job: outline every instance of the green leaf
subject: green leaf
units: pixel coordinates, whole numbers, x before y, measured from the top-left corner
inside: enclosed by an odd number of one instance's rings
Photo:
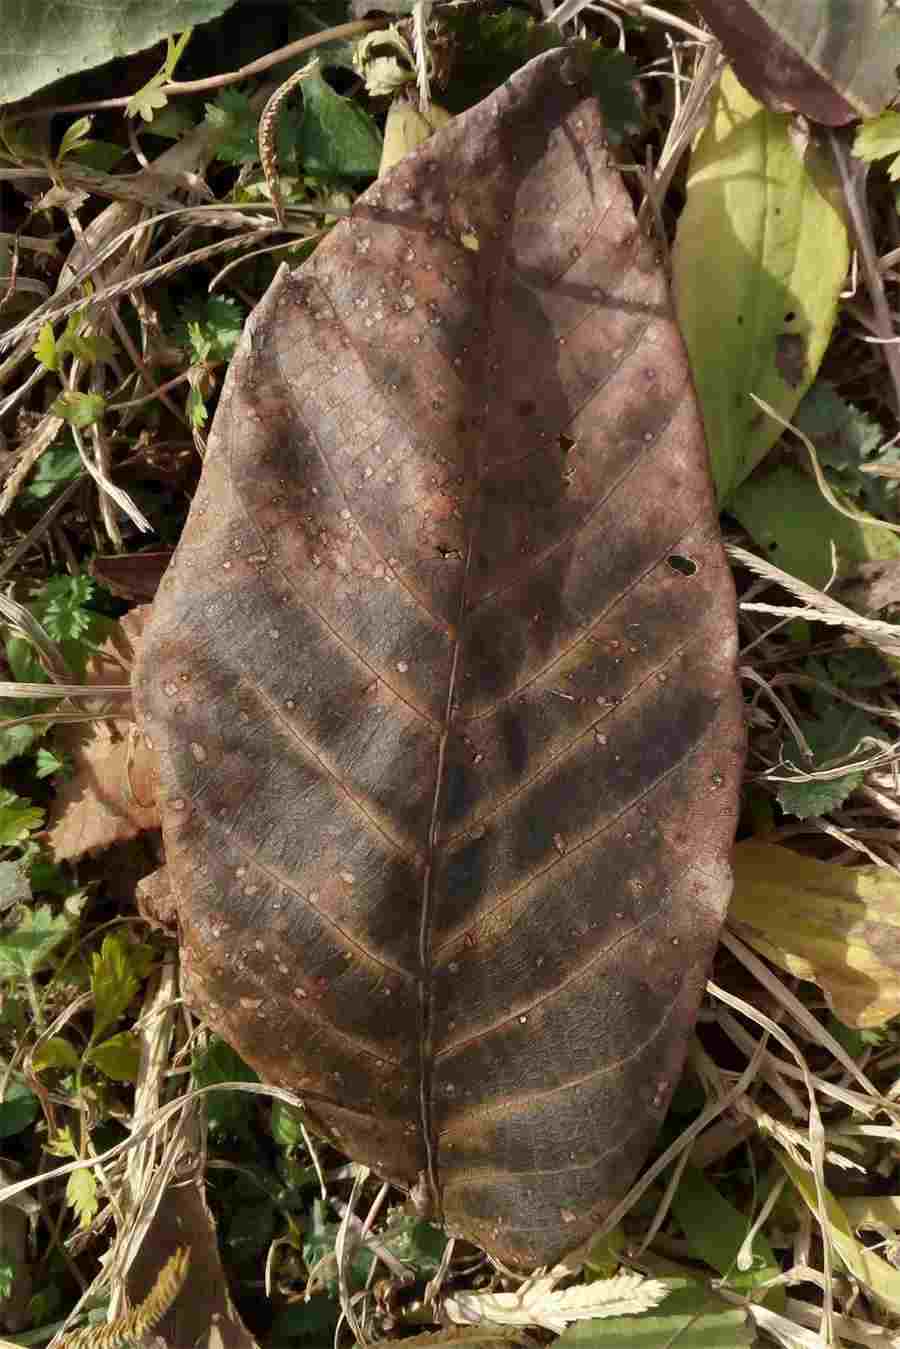
[[[72,1044],[62,1036],[53,1036],[42,1044],[33,1056],[33,1065],[36,1071],[40,1072],[48,1068],[59,1069],[77,1069],[79,1065],[81,1056]]]
[[[73,157],[79,164],[103,173],[109,173],[128,152],[123,146],[102,140],[89,140],[81,143],[73,152]],[[154,132],[156,127],[154,122]]]
[[[0,766],[28,751],[46,730],[45,727],[26,724],[15,726],[5,726],[0,723]],[[29,715],[37,710],[36,705],[32,702],[13,700],[4,700],[2,706],[2,715],[4,719],[14,720],[20,717]],[[46,705],[41,711],[48,711]]]
[[[817,380],[799,406],[792,423],[811,440],[816,450],[820,465],[827,470],[833,470],[828,475],[834,485],[858,498],[867,509],[877,514],[893,516],[899,481],[863,471],[865,465],[895,466],[900,460],[900,446],[892,446],[879,423],[840,397],[827,381]]]
[[[98,362],[109,362],[118,349],[115,343],[105,335],[88,332],[84,334],[68,330],[57,344],[57,351],[64,354],[70,353],[84,364],[90,366]]]
[[[92,1169],[85,1167],[72,1173],[69,1177],[66,1188],[67,1201],[74,1211],[82,1230],[89,1226],[98,1209],[97,1188]]]
[[[99,1044],[92,1045],[84,1057],[109,1078],[121,1082],[136,1082],[140,1059],[140,1042],[136,1034],[129,1031],[122,1031]]]
[[[385,1230],[382,1238],[393,1254],[406,1264],[412,1267],[419,1276],[426,1278],[433,1276],[439,1267],[448,1239],[444,1232],[424,1220],[408,1215],[402,1215]]]
[[[254,110],[247,95],[233,88],[222,89],[215,102],[205,104],[205,123],[217,133],[215,154],[217,158],[226,163],[243,166],[250,166],[259,162],[257,138],[258,115]]]
[[[620,144],[627,136],[637,134],[642,127],[642,107],[636,91],[637,68],[633,59],[624,52],[594,44],[591,54],[591,78],[593,91],[603,113],[605,134],[612,144]]]
[[[47,904],[33,909],[25,909],[14,929],[0,932],[0,978],[14,979],[24,977],[30,978],[47,963],[53,952],[66,940],[72,929],[71,919],[64,913],[55,915]]]
[[[562,35],[557,27],[537,22],[523,7],[507,6],[495,14],[479,12],[477,8],[460,12],[447,11],[443,19],[453,40],[455,55],[453,79],[441,99],[450,111],[459,112],[486,97],[518,69],[539,53],[561,44]]]
[[[90,70],[111,60],[149,48],[168,35],[219,17],[230,7],[234,0],[157,0],[153,5],[140,0],[92,0],[89,5],[60,4],[58,0],[5,0],[0,45],[0,104],[18,101],[69,74]]]
[[[667,1280],[673,1289],[658,1309],[634,1316],[611,1317],[573,1323],[554,1343],[559,1346],[579,1346],[583,1349],[669,1349],[747,1349],[754,1344],[755,1336],[749,1328],[747,1314],[740,1308],[729,1307],[698,1282]]]
[[[831,333],[849,259],[849,247],[833,164],[810,147],[801,155],[792,138],[790,117],[766,110],[744,90],[730,71],[725,71],[717,93],[712,116],[692,156],[687,183],[687,202],[679,222],[673,258],[673,280],[677,311],[701,405],[719,499],[724,503],[781,436],[781,427],[752,401],[750,394],[759,395],[788,421],[815,375]]]
[[[752,1248],[752,1266],[746,1271],[739,1270],[736,1263],[737,1256],[752,1224],[752,1216],[747,1216],[734,1207],[698,1169],[688,1166],[683,1172],[672,1203],[672,1210],[686,1237],[690,1254],[716,1271],[732,1286],[749,1293],[756,1284],[775,1277],[781,1269],[766,1238],[760,1232],[754,1237]],[[784,1291],[779,1290],[779,1300],[783,1305]]]
[[[313,69],[301,86],[303,101],[303,115],[297,143],[297,157],[304,172],[329,179],[373,179],[378,173],[382,147],[382,137],[374,121],[357,102],[338,95],[324,79],[318,69]]]
[[[68,126],[63,135],[56,158],[57,164],[61,164],[67,155],[77,150],[88,138],[93,120],[90,116],[82,116]]]
[[[39,362],[49,371],[57,371],[59,364],[59,355],[56,344],[53,325],[48,322],[42,326],[32,349],[33,353]]]
[[[208,421],[208,411],[202,394],[199,388],[191,387],[186,402],[186,410],[192,428],[201,431]]]
[[[303,1244],[303,1258],[310,1273],[322,1259],[333,1255],[339,1224],[328,1222],[326,1204],[317,1198],[313,1204],[310,1226]],[[349,1272],[351,1287],[363,1287],[372,1268],[373,1258],[372,1253],[357,1245],[351,1257]],[[317,1271],[315,1287],[322,1286],[333,1295],[337,1292],[337,1273],[336,1262],[332,1257]]]
[[[0,912],[5,912],[12,906],[29,902],[32,896],[32,890],[27,868],[23,866],[22,859],[0,861]]]
[[[71,777],[73,770],[71,758],[67,755],[60,757],[53,751],[43,747],[38,749],[35,758],[35,775],[39,780],[59,774],[64,777]]]
[[[187,28],[175,43],[171,35],[167,37],[167,54],[162,66],[141,89],[131,97],[126,107],[126,117],[131,118],[139,116],[148,123],[153,121],[156,111],[163,109],[168,103],[167,95],[163,91],[163,86],[171,80],[178,61],[191,36],[192,28]]]
[[[33,499],[42,500],[50,496],[67,483],[85,472],[76,445],[68,438],[62,442],[47,449],[41,456],[25,490],[25,495]]]
[[[0,846],[11,846],[26,839],[31,830],[39,828],[43,823],[45,813],[43,809],[33,806],[31,802],[5,789],[0,789]]]
[[[301,1127],[305,1122],[305,1116],[303,1111],[277,1099],[272,1102],[270,1127],[273,1140],[280,1146],[289,1149],[300,1146],[305,1143]]]
[[[196,1057],[192,1066],[192,1086],[199,1088],[226,1082],[259,1082],[257,1074],[249,1068],[231,1047],[218,1037],[213,1037],[207,1049]],[[237,1092],[213,1093],[206,1098],[209,1128],[237,1134],[246,1134],[254,1102],[246,1094]]]
[[[854,756],[861,740],[867,737],[883,737],[882,732],[863,712],[855,708],[846,709],[832,701],[825,705],[820,719],[799,721],[800,728],[814,754],[813,765],[800,765],[806,770],[838,767],[841,760]],[[864,780],[865,770],[853,769],[839,777],[778,783],[777,798],[783,810],[802,819],[838,808]],[[793,757],[796,762],[800,755],[794,746]]]
[[[17,1135],[30,1126],[39,1115],[39,1103],[37,1098],[21,1081],[14,1079],[7,1084],[3,1099],[0,1103],[0,1139],[4,1139]]]
[[[245,319],[245,311],[235,300],[214,296],[194,300],[182,306],[179,311],[180,321],[175,333],[176,342],[188,349],[194,363],[200,363],[210,360],[229,360],[234,353],[241,335]]]
[[[857,158],[869,162],[888,157],[895,157],[888,170],[889,176],[895,182],[900,176],[900,112],[890,110],[883,113],[878,117],[863,123],[857,130],[853,147],[853,153]]]
[[[101,420],[106,407],[106,400],[99,394],[67,390],[57,397],[51,407],[51,413],[60,417],[70,424],[81,429]]]
[[[94,1016],[93,1037],[94,1041],[122,1015],[137,992],[140,985],[140,978],[135,966],[133,948],[122,935],[117,933],[104,937],[100,951],[92,954],[91,988],[94,1000]]]
[[[92,578],[84,572],[74,575],[56,575],[33,592],[33,608],[49,635],[56,641],[78,640],[89,634],[98,616],[85,607],[94,596],[95,584]]]
[[[728,512],[737,518],[768,560],[793,576],[821,588],[832,576],[832,543],[836,548],[840,573],[861,562],[900,559],[900,538],[875,520],[865,524],[846,518],[827,501],[812,478],[792,465],[780,465],[756,474],[738,488],[728,503]],[[841,493],[835,488],[835,494],[840,501]]]

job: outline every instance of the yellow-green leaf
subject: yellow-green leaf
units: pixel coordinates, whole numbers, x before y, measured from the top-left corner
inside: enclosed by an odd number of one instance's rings
[[[788,420],[814,378],[829,338],[849,259],[849,246],[833,167],[809,145],[799,144],[789,116],[771,112],[755,101],[728,69],[721,80],[710,120],[693,153],[687,183],[687,201],[679,223],[672,262],[676,306],[702,408],[719,500],[724,502],[772,448],[782,429],[749,398],[755,393]]]
[[[49,1039],[34,1053],[32,1061],[34,1069],[39,1072],[48,1068],[77,1069],[79,1062],[79,1055],[73,1045],[62,1036],[54,1036]]]
[[[67,390],[56,398],[51,408],[53,414],[63,418],[66,422],[79,428],[84,428],[100,420],[105,410],[106,400],[99,394]]]
[[[94,998],[94,1026],[93,1035],[95,1040],[121,1016],[138,990],[139,980],[132,961],[129,947],[121,935],[115,934],[104,938],[100,952],[92,955],[91,987]]]
[[[93,119],[89,116],[83,116],[68,126],[63,135],[56,158],[58,163],[62,162],[68,154],[74,151],[89,135]]]
[[[851,1224],[840,1203],[826,1190],[824,1219],[835,1250],[849,1270],[873,1295],[884,1307],[896,1315],[900,1313],[900,1272],[875,1253],[861,1246],[854,1236]],[[779,1150],[778,1159],[813,1215],[820,1219],[815,1181],[812,1175]]]
[[[140,1057],[140,1043],[135,1033],[123,1031],[90,1048],[86,1056],[91,1063],[112,1080],[123,1082],[136,1082]]]
[[[67,1200],[78,1218],[80,1227],[85,1228],[89,1226],[98,1209],[97,1190],[96,1182],[92,1170],[86,1167],[72,1173],[67,1181],[66,1194]]]
[[[54,371],[58,369],[59,357],[52,324],[47,322],[41,328],[37,339],[32,349],[33,353],[37,359],[47,370]]]
[[[435,130],[452,120],[452,115],[439,105],[432,103],[425,112],[406,99],[398,96],[392,102],[388,110],[384,131],[384,137],[378,174],[381,178],[391,167],[409,154],[433,134]]]
[[[839,1020],[858,1029],[879,1026],[900,1013],[900,878],[893,870],[872,866],[849,868],[819,861],[773,844],[748,839],[735,847],[733,857],[734,888],[729,911],[729,924],[747,941],[776,965],[797,977],[819,983]]]

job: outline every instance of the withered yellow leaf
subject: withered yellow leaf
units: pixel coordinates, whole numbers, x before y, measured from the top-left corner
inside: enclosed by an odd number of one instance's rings
[[[880,1026],[900,1012],[900,874],[874,866],[849,868],[815,860],[778,845],[749,840],[736,845],[733,861],[734,885],[728,921],[737,933],[780,968],[796,976],[820,984],[836,1016],[847,1025],[859,1028]]]

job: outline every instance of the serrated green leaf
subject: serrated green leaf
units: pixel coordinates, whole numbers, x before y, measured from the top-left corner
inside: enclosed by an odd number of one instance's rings
[[[8,762],[31,749],[40,736],[46,733],[46,727],[24,724],[9,726],[0,723],[0,767]],[[2,717],[11,721],[29,715],[37,709],[33,703],[8,700],[4,700],[2,707]]]
[[[0,36],[0,103],[16,102],[72,73],[86,71],[112,60],[152,47],[167,35],[215,19],[229,9],[234,0],[156,0],[155,4],[125,3],[121,0],[92,0],[89,5],[60,4],[58,0],[7,0],[4,6],[2,32]]]
[[[789,574],[820,588],[832,577],[832,543],[836,549],[840,572],[847,571],[859,562],[900,559],[900,538],[875,520],[865,524],[849,519],[831,506],[810,476],[789,465],[780,465],[756,474],[737,489],[728,503],[728,512],[737,518],[766,557]],[[841,493],[835,488],[835,495],[841,500]]]
[[[748,1349],[756,1339],[749,1326],[747,1314],[740,1308],[729,1307],[700,1283],[667,1280],[673,1287],[659,1309],[637,1315],[605,1318],[573,1323],[554,1343],[559,1346],[578,1346],[582,1349],[673,1349]]]
[[[45,813],[43,809],[33,806],[31,802],[5,789],[0,789],[0,846],[5,847],[24,841],[32,830],[39,828],[43,823]]]
[[[80,1054],[70,1042],[61,1036],[54,1036],[44,1042],[33,1055],[32,1061],[34,1069],[39,1072],[49,1068],[60,1069],[77,1069],[80,1062]]]
[[[258,115],[254,110],[247,95],[233,88],[228,88],[221,90],[215,102],[205,104],[205,121],[217,134],[215,154],[220,161],[236,165],[247,166],[258,163],[258,148],[257,139]]]
[[[115,343],[105,335],[90,332],[83,334],[67,332],[56,346],[59,353],[70,353],[84,364],[90,366],[98,362],[108,362],[116,353],[118,349]]]
[[[868,162],[891,156],[896,156],[889,168],[889,177],[896,181],[900,176],[900,112],[890,110],[883,113],[878,117],[864,122],[857,130],[853,147],[854,156]]]
[[[135,969],[131,954],[131,948],[122,935],[114,934],[104,937],[100,952],[92,953],[91,989],[94,1001],[94,1016],[93,1037],[94,1041],[122,1015],[137,992],[140,985],[140,979]]]
[[[96,1214],[98,1205],[96,1181],[91,1168],[85,1167],[74,1172],[69,1176],[66,1188],[67,1202],[74,1211],[81,1229],[88,1227]]]
[[[73,926],[67,914],[54,914],[48,905],[40,905],[32,909],[25,909],[16,926],[10,930],[0,932],[0,978],[12,979],[32,976],[45,965],[51,955],[68,937]]]
[[[66,390],[56,398],[51,407],[51,412],[68,423],[80,429],[88,426],[102,419],[106,406],[106,400],[100,394]]]
[[[179,309],[179,323],[175,331],[175,340],[189,351],[193,362],[200,363],[210,360],[229,360],[234,353],[241,335],[245,319],[245,311],[235,300],[214,296],[186,304]]]
[[[836,487],[860,500],[866,509],[874,513],[894,517],[894,505],[900,482],[864,471],[864,465],[895,466],[900,460],[900,446],[891,445],[879,423],[839,396],[828,382],[817,380],[799,406],[792,424],[811,440],[816,450],[820,465],[829,472],[828,476]]]
[[[52,446],[43,453],[25,489],[25,495],[34,499],[41,500],[51,495],[64,485],[85,472],[77,448],[73,442],[67,439],[62,443]]]
[[[779,425],[761,412],[749,395],[759,395],[788,421],[815,375],[831,333],[849,259],[849,247],[834,165],[810,144],[802,154],[793,142],[790,116],[770,112],[748,94],[728,69],[719,85],[712,116],[692,156],[687,183],[687,202],[679,222],[673,257],[673,278],[676,307],[701,405],[719,499],[725,503],[783,433]]]
[[[41,328],[32,349],[33,353],[38,361],[49,371],[57,371],[59,363],[59,356],[56,344],[53,325],[47,321]]]
[[[443,20],[452,36],[455,52],[454,77],[440,100],[454,113],[464,110],[487,96],[534,56],[562,43],[562,34],[556,26],[538,22],[523,7],[506,6],[497,13],[484,13],[476,9],[447,12]]]
[[[39,1103],[37,1097],[20,1080],[14,1079],[7,1084],[3,1098],[0,1102],[0,1140],[14,1136],[22,1132],[32,1124],[39,1114]]]
[[[864,781],[865,772],[855,771],[836,778],[801,780],[794,782],[782,782],[778,784],[777,799],[783,811],[802,820],[823,815],[842,806],[848,798]]]
[[[303,114],[297,142],[297,157],[304,172],[329,179],[368,179],[377,176],[382,150],[382,137],[375,122],[359,104],[336,93],[324,79],[318,69],[313,69],[301,86],[303,101]]]
[[[98,615],[85,607],[93,597],[96,588],[93,579],[84,572],[73,575],[61,575],[53,577],[33,592],[32,609],[54,641],[77,641],[91,633]]]
[[[340,1224],[328,1222],[326,1206],[322,1200],[315,1199],[309,1226],[303,1245],[303,1258],[310,1273],[324,1260],[316,1274],[315,1287],[323,1287],[334,1296],[337,1290],[337,1271],[334,1249]],[[364,1287],[370,1272],[374,1258],[371,1252],[358,1245],[352,1253],[348,1274],[352,1288]]]
[[[92,1045],[85,1054],[86,1059],[108,1077],[118,1082],[136,1082],[140,1060],[140,1041],[134,1033],[129,1031],[122,1031],[98,1044]]]

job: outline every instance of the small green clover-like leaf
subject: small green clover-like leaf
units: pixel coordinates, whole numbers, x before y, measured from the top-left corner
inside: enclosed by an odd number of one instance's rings
[[[29,800],[20,797],[7,789],[0,789],[0,846],[12,846],[25,840],[31,831],[40,827],[43,823],[45,813],[43,809],[33,806]]]
[[[892,156],[896,157],[888,168],[889,177],[895,181],[900,179],[900,111],[886,111],[876,118],[864,122],[857,131],[853,147],[853,154],[858,158],[868,162]]]
[[[48,322],[42,326],[32,349],[33,353],[39,362],[49,371],[56,371],[59,366],[59,354],[52,324]]]
[[[134,949],[119,933],[104,937],[100,952],[94,952],[92,956],[91,988],[94,1000],[94,1019],[93,1036],[95,1040],[122,1015],[137,992],[140,985],[140,976],[136,968],[133,953]]]
[[[72,1173],[69,1177],[66,1188],[67,1201],[74,1211],[81,1228],[88,1228],[98,1209],[97,1188],[96,1181],[91,1168],[85,1167]]]
[[[37,1072],[49,1069],[74,1070],[78,1068],[81,1056],[71,1042],[61,1036],[54,1036],[43,1042],[33,1055],[32,1060],[32,1065]]]
[[[57,397],[51,407],[51,412],[73,426],[82,429],[102,419],[106,406],[106,400],[100,394],[66,390]]]
[[[129,1031],[122,1031],[98,1044],[92,1045],[87,1052],[86,1057],[90,1062],[110,1079],[121,1082],[136,1082],[140,1058],[140,1041],[134,1033]]]
[[[40,905],[36,908],[26,908],[13,929],[0,932],[0,978],[13,979],[23,977],[30,978],[46,964],[53,953],[68,937],[72,930],[72,922],[65,913],[54,914],[48,905]]]
[[[84,470],[77,448],[68,436],[62,443],[50,447],[43,453],[25,490],[25,495],[34,499],[41,500],[50,496],[63,486],[82,474]]]
[[[880,736],[879,728],[858,708],[847,710],[830,701],[818,719],[801,720],[800,728],[814,756],[812,770],[839,767],[841,759],[853,757],[862,739]],[[864,780],[865,771],[852,766],[847,772],[832,778],[812,778],[778,783],[777,798],[784,812],[804,819],[839,808]]]
[[[858,771],[830,779],[809,779],[778,783],[777,798],[784,812],[802,820],[815,816],[819,816],[841,807],[854,790],[861,785],[864,779],[864,773]]]

